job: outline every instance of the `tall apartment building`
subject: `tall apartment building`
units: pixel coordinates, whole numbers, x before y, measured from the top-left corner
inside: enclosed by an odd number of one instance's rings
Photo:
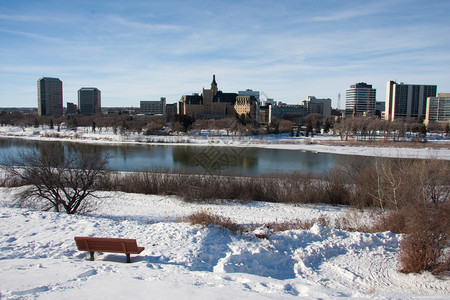
[[[166,115],[166,99],[165,97],[161,97],[160,101],[140,101],[140,107],[141,113],[148,115]]]
[[[450,122],[450,93],[440,93],[435,97],[428,97],[427,100],[426,110],[425,123],[427,124],[430,122]]]
[[[376,89],[372,88],[372,85],[361,82],[350,86],[350,88],[346,90],[346,98],[345,115],[375,115]]]
[[[399,118],[403,119],[408,118],[418,118],[425,115],[426,113],[427,97],[436,97],[437,89],[437,85],[422,85],[398,83],[394,81],[388,81],[386,85],[386,98],[385,119],[392,121]]]
[[[59,78],[42,77],[37,81],[38,101],[38,114],[42,116],[46,115],[51,116],[59,116],[63,114],[63,93],[62,82]]]
[[[330,98],[318,99],[313,96],[309,96],[308,95],[307,100],[303,101],[303,106],[305,107],[308,114],[315,113],[322,115],[322,117],[326,118],[331,116],[331,104],[332,100]]]
[[[96,114],[101,112],[101,91],[96,88],[86,88],[86,87],[78,90],[78,108],[81,114],[88,115]]]

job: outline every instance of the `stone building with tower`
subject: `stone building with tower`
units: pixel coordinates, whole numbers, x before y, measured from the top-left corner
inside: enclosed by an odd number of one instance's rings
[[[190,115],[198,119],[217,119],[232,116],[235,114],[235,110],[234,106],[238,95],[235,93],[225,93],[219,90],[214,74],[210,89],[203,88],[201,96],[197,93],[190,95],[183,95],[177,104],[177,113],[180,114]]]

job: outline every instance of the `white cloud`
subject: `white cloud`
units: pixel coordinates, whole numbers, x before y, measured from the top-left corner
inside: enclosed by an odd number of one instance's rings
[[[47,24],[39,13],[0,15],[0,75],[5,79],[0,85],[0,102],[6,97],[5,88],[12,86],[18,89],[25,84],[31,84],[34,90],[36,79],[43,75],[59,77],[64,81],[65,99],[75,101],[77,89],[83,86],[95,86],[102,90],[105,106],[119,105],[123,101],[134,101],[137,106],[139,99],[156,99],[166,95],[170,101],[177,101],[183,93],[201,92],[201,87],[208,87],[213,73],[217,75],[220,88],[228,93],[247,88],[263,90],[270,96],[286,102],[297,102],[309,95],[335,98],[353,83],[363,81],[376,85],[377,89],[384,89],[385,81],[398,78],[405,82],[410,78],[417,82],[434,81],[450,91],[449,83],[438,79],[445,77],[450,66],[449,43],[445,37],[450,29],[449,23],[443,18],[427,22],[419,18],[413,18],[415,10],[404,17],[389,15],[392,8],[403,5],[392,1],[359,4],[354,8],[345,3],[329,2],[329,7],[318,9],[319,4],[311,1],[309,7],[303,2],[278,3],[270,1],[255,8],[251,2],[238,2],[228,2],[218,9],[213,2],[207,8],[190,3],[139,3],[134,6],[126,3],[106,2],[94,13],[77,8],[73,13],[63,9]],[[29,107],[37,104],[34,92],[27,97],[18,94],[16,102],[27,101]]]

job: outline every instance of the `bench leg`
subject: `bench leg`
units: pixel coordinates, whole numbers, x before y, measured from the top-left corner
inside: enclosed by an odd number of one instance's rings
[[[94,261],[94,252],[90,252],[90,260],[93,261]]]
[[[130,263],[131,262],[130,255],[131,254],[126,254],[127,259],[127,263]]]

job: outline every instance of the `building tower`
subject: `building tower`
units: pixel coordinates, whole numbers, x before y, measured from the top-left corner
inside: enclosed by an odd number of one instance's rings
[[[59,78],[42,77],[37,81],[38,101],[38,114],[42,116],[46,115],[51,116],[61,116],[63,113],[63,97],[62,82]]]
[[[218,91],[218,87],[216,82],[215,75],[213,75],[213,80],[211,84],[211,89],[203,89],[202,95],[203,97],[203,104],[207,106],[207,108],[206,108],[208,113],[212,113],[212,109],[213,99],[215,95],[216,95]]]
[[[91,87],[93,88],[82,88],[78,90],[78,107],[80,111],[81,114],[88,115],[96,114],[101,112],[101,91],[96,88]]]
[[[213,93],[213,97],[214,96],[216,95],[218,91],[218,87],[215,79],[215,75],[213,75],[213,80],[211,84],[211,89]]]
[[[385,119],[388,120],[393,121],[398,118],[418,118],[426,115],[426,105],[428,97],[436,97],[437,89],[437,85],[421,85],[398,83],[394,81],[388,81],[386,85],[386,98]]]
[[[350,88],[346,90],[346,97],[345,114],[346,116],[353,115],[365,115],[367,116],[376,114],[375,113],[376,93],[376,89],[371,87],[373,86],[362,82],[350,86]]]

